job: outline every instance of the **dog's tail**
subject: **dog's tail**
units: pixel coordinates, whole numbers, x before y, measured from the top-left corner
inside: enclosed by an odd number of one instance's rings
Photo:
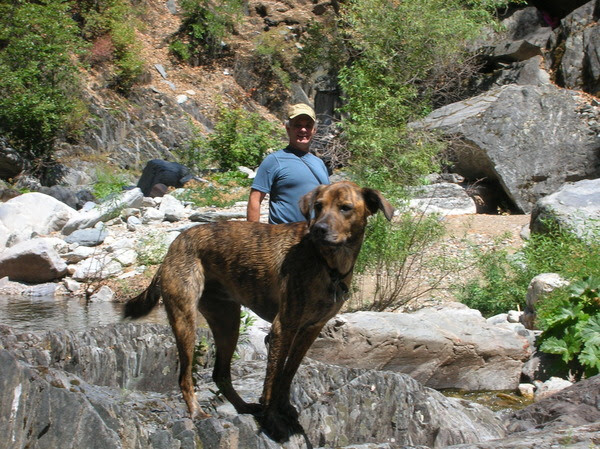
[[[145,316],[150,313],[153,308],[157,305],[161,295],[160,285],[161,283],[161,266],[154,276],[149,286],[139,295],[128,300],[125,305],[123,317],[126,318],[136,319]]]

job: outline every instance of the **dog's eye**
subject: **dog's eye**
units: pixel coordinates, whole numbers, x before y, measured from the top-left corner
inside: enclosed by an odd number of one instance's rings
[[[320,213],[322,209],[322,207],[323,207],[321,203],[315,203],[314,205],[314,209],[315,213]]]
[[[353,210],[353,205],[349,204],[343,204],[345,205],[341,205],[340,210],[343,212],[351,212],[349,211]]]

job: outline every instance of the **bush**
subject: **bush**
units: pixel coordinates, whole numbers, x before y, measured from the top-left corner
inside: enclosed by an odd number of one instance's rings
[[[217,2],[212,2],[208,0],[182,0],[179,5],[182,9],[183,19],[181,27],[177,34],[177,38],[171,45],[171,50],[175,56],[194,65],[199,65],[203,55],[213,58],[224,54],[224,39],[233,31],[236,21],[242,16],[243,0],[228,0]]]
[[[76,121],[70,118],[72,114],[80,115],[83,109],[78,96],[79,90],[78,66],[72,56],[84,49],[83,41],[78,37],[78,28],[68,13],[69,4],[59,0],[42,0],[37,2],[20,1],[0,3],[0,131],[9,137],[13,146],[27,159],[34,161],[39,171],[43,172],[53,156],[53,144],[56,138],[70,129],[75,135],[79,127],[73,126]]]
[[[256,113],[250,113],[241,108],[234,108],[222,107],[219,112],[218,119],[213,134],[209,136],[208,141],[209,153],[212,158],[219,163],[220,168],[224,170],[233,170],[240,166],[254,168],[259,165],[267,151],[282,145],[283,137],[280,127],[269,122]]]
[[[443,226],[435,215],[417,215],[407,212],[390,224],[381,213],[370,218],[366,231],[364,242],[355,266],[356,275],[354,282],[356,291],[347,308],[353,310],[395,311],[401,308],[413,300],[422,296],[436,286],[436,279],[427,286],[417,280],[422,270],[427,266],[427,261],[423,260],[424,250],[440,238],[443,233]],[[373,291],[364,291],[365,279],[374,279]],[[365,299],[366,295],[373,299]]]
[[[145,66],[141,54],[141,46],[135,35],[135,12],[131,5],[125,0],[101,0],[97,1],[77,0],[76,5],[77,11],[81,18],[82,35],[89,41],[93,42],[92,51],[89,57],[91,63],[101,63],[107,61],[112,61],[115,69],[114,78],[112,82],[114,88],[120,92],[127,93],[143,73]]]
[[[600,243],[586,243],[570,232],[562,230],[555,226],[547,225],[549,232],[544,234],[532,234],[530,239],[518,253],[509,256],[507,252],[496,248],[479,253],[476,263],[482,273],[480,277],[458,287],[458,299],[468,306],[480,310],[485,317],[506,311],[518,305],[524,305],[527,288],[532,278],[542,273],[556,273],[569,280],[580,279],[586,276],[600,276]]]
[[[572,374],[579,378],[584,375],[588,377],[598,374],[600,369],[600,277],[592,276],[586,276],[581,280],[572,284],[568,289],[570,296],[565,300],[559,302],[551,309],[546,309],[544,331],[538,340],[539,348],[542,352],[559,355],[562,363],[559,369],[563,375]]]

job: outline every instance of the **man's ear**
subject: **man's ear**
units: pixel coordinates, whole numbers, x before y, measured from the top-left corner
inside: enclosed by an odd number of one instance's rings
[[[308,222],[311,218],[311,213],[313,209],[315,200],[319,193],[323,187],[323,184],[314,189],[303,196],[301,198],[299,201],[299,207],[302,214]]]
[[[364,200],[371,215],[375,214],[379,210],[381,210],[386,218],[391,221],[395,210],[392,206],[383,196],[380,192],[374,189],[367,188],[363,188],[362,191]]]

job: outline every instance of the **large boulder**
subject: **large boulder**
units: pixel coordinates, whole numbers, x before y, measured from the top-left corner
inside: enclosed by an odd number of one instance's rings
[[[498,182],[520,211],[530,213],[537,200],[557,190],[565,181],[600,177],[600,159],[598,152],[600,141],[596,134],[590,132],[589,118],[580,112],[581,108],[588,105],[585,99],[576,92],[558,88],[552,85],[530,86],[506,85],[492,90],[476,97],[440,108],[412,126],[436,130],[453,139],[451,145],[454,155],[454,170],[469,180],[485,180]]]
[[[22,242],[11,247],[0,253],[0,278],[7,277],[13,281],[19,281],[33,283],[41,283],[51,281],[63,277],[67,272],[67,265],[60,257],[53,247],[43,239],[33,239],[31,240]]]
[[[38,335],[30,333],[15,335],[7,327],[0,327],[0,408],[7,419],[0,419],[0,434],[8,436],[6,447],[34,445],[39,448],[78,447],[133,448],[142,447],[168,448],[175,447],[225,447],[235,449],[280,447],[263,434],[252,416],[236,414],[229,403],[221,403],[211,391],[216,388],[210,380],[210,369],[199,369],[197,376],[198,395],[202,406],[211,411],[213,418],[191,422],[176,386],[176,346],[168,326],[141,324],[128,324],[94,329],[83,333],[53,331]],[[505,436],[504,428],[497,417],[485,407],[446,397],[401,374],[330,366],[309,361],[300,368],[292,388],[291,399],[300,412],[300,422],[307,433],[304,437],[294,438],[284,447],[291,449],[306,447],[305,438],[319,446],[338,447],[368,443],[398,447],[420,445],[439,448],[454,444],[481,441]],[[261,361],[246,361],[233,365],[237,389],[246,400],[258,401],[266,364]]]
[[[552,51],[547,52],[547,64],[556,71],[556,80],[560,85],[570,89],[580,89],[597,96],[600,89],[600,60],[597,50],[600,40],[600,26],[597,21],[598,0],[593,0],[580,7],[571,13],[561,21],[561,27],[555,32],[549,45]]]
[[[600,179],[594,179],[565,184],[555,192],[541,199],[536,203],[531,215],[530,228],[532,232],[542,233],[547,232],[554,226],[565,231],[570,232],[585,240],[597,241],[600,231]]]
[[[0,248],[4,248],[7,244],[12,245],[29,239],[36,235],[46,235],[52,232],[61,230],[69,220],[78,215],[76,210],[50,196],[40,193],[34,192],[24,194],[11,199],[0,205]]]
[[[525,362],[533,351],[524,329],[521,336],[511,328],[489,324],[478,311],[458,306],[452,307],[428,308],[412,314],[398,313],[358,312],[343,315],[327,324],[309,351],[309,357],[339,365],[393,371],[408,374],[424,384],[434,388],[458,388],[468,390],[491,390],[516,389],[520,381],[521,371]]]
[[[63,235],[68,235],[79,229],[83,229],[93,227],[98,223],[107,221],[117,216],[122,209],[141,207],[143,199],[143,192],[138,188],[134,188],[106,200],[101,204],[87,211],[78,213],[66,223],[62,229]]]

